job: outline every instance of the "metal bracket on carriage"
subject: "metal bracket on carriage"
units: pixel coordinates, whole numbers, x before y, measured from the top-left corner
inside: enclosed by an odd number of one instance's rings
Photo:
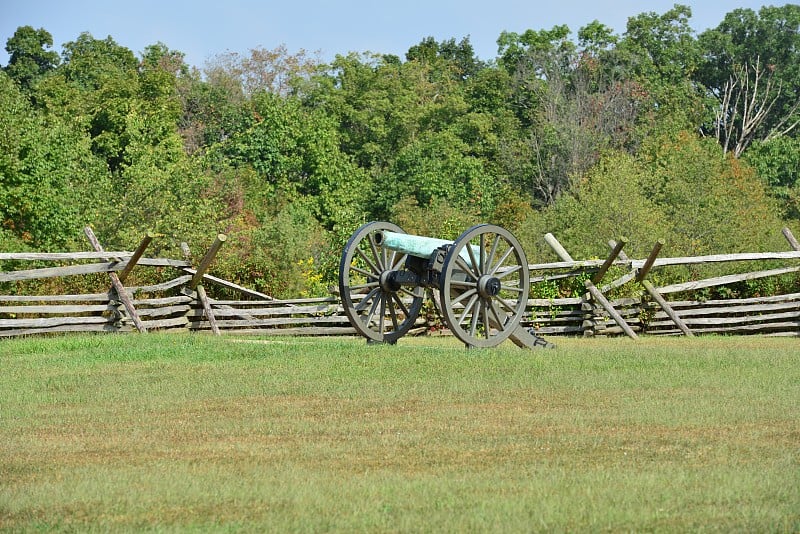
[[[426,289],[434,289],[438,294],[443,319],[452,333],[468,347],[493,347],[507,339],[524,348],[554,347],[519,324],[527,304],[530,281],[527,259],[517,239],[509,232],[499,226],[484,224],[470,228],[454,241],[405,234],[399,226],[386,222],[371,222],[360,227],[347,242],[340,261],[339,286],[343,307],[353,327],[371,342],[394,343],[414,326],[421,309]]]

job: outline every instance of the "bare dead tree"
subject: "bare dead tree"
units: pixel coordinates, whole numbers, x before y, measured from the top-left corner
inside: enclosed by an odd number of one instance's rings
[[[782,96],[783,88],[782,82],[775,83],[774,66],[761,67],[760,58],[756,58],[755,65],[742,65],[735,69],[717,97],[720,103],[716,111],[715,122],[715,134],[725,153],[732,151],[734,157],[739,158],[749,145],[761,134],[764,142],[787,134],[800,124],[800,117],[795,113],[800,106],[800,99],[795,102],[784,116],[767,132],[763,132],[761,128]]]
[[[569,190],[597,161],[604,149],[625,147],[630,139],[639,109],[636,83],[629,81],[615,79],[593,69],[591,64],[582,63],[580,58],[572,58],[571,63],[560,56],[552,57],[545,54],[541,57],[532,55],[530,63],[516,72],[516,83],[525,89],[523,93],[527,96],[526,107],[532,122],[526,148],[532,162],[525,172],[534,198],[544,205],[552,204],[564,192]]]
[[[319,69],[322,61],[318,52],[311,54],[302,49],[295,53],[290,53],[284,44],[270,50],[261,47],[250,50],[249,55],[243,55],[233,52],[218,55],[206,64],[205,74],[211,83],[236,84],[238,90],[245,96],[251,95],[258,91],[266,91],[283,96],[291,92],[291,81],[296,78],[307,78]]]

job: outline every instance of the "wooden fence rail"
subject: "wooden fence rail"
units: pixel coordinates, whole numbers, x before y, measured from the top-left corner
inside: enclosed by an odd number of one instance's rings
[[[14,286],[35,279],[113,273],[105,292],[62,295],[0,295],[0,337],[76,332],[145,332],[159,330],[268,335],[355,335],[336,295],[319,298],[280,300],[208,274],[216,253],[225,242],[225,235],[219,235],[196,268],[188,259],[147,258],[142,255],[153,236],[149,233],[136,251],[104,251],[98,242],[93,242],[94,252],[58,253],[1,253],[0,261],[29,262],[57,262],[65,265],[0,272],[0,281]],[[690,296],[698,290],[767,277],[793,276],[800,291],[800,251],[716,255],[681,258],[658,258],[662,243],[658,241],[648,259],[632,260],[623,254],[624,240],[610,244],[611,252],[606,260],[574,261],[553,235],[546,238],[562,261],[530,265],[532,285],[581,275],[587,291],[576,298],[528,299],[523,324],[534,328],[542,336],[682,335],[709,334],[752,334],[800,336],[800,293],[755,298],[706,300]],[[657,287],[646,278],[652,270],[682,266],[724,262],[784,263],[780,266]],[[132,270],[154,267],[173,269],[176,277],[148,286],[124,286]],[[411,333],[422,333],[442,326],[433,317],[420,317]],[[613,298],[608,295],[627,285],[634,285],[623,293],[641,295],[636,297]],[[240,300],[214,298],[216,288],[223,288],[227,295],[239,293]],[[602,286],[611,266],[625,273]],[[793,237],[787,228],[783,230],[791,245]],[[683,296],[675,300],[667,300],[668,295]]]

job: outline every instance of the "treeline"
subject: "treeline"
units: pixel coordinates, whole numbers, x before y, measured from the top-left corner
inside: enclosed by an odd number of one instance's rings
[[[800,219],[800,137],[800,5],[729,12],[716,28],[698,34],[690,28],[691,10],[681,4],[662,14],[649,12],[632,16],[621,34],[596,21],[572,33],[567,26],[499,35],[497,57],[488,61],[476,57],[468,38],[440,41],[427,37],[402,56],[351,53],[326,63],[303,51],[253,49],[247,54],[223,54],[209,60],[202,70],[185,63],[183,54],[156,42],[138,55],[113,40],[84,33],[55,52],[48,30],[22,26],[5,42],[10,60],[0,73],[0,251],[87,249],[81,229],[89,223],[108,248],[133,249],[147,230],[162,234],[150,252],[179,256],[179,242],[186,241],[201,252],[219,231],[229,235],[214,273],[283,298],[322,294],[334,282],[344,241],[363,221],[392,220],[409,232],[452,238],[478,221],[498,223],[517,234],[533,262],[550,259],[540,236],[553,231],[575,257],[605,257],[608,239],[627,236],[630,255],[645,256],[658,237],[668,241],[661,255],[685,255],[785,248],[779,229]]]

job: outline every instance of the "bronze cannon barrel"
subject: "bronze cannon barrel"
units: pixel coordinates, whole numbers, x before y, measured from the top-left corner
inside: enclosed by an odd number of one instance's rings
[[[413,256],[428,259],[439,248],[445,246],[453,245],[453,241],[448,240],[395,232],[387,231],[380,231],[375,233],[374,237],[376,245],[405,254]],[[473,265],[466,248],[460,253],[460,257],[466,261],[469,266]],[[478,247],[471,246],[476,259],[480,258],[480,251]]]

